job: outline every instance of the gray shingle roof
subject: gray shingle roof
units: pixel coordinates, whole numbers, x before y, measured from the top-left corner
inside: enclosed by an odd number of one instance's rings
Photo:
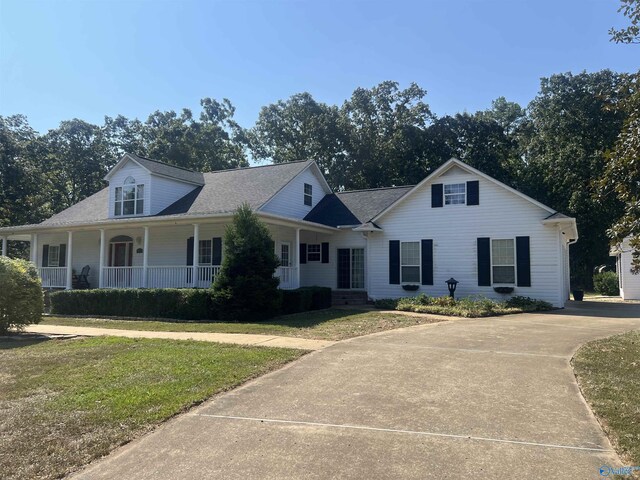
[[[128,153],[127,156],[129,156],[149,171],[154,174],[160,175],[202,185],[204,182],[203,173],[167,164],[159,161],[137,156],[133,154]]]
[[[404,186],[342,192],[325,196],[305,218],[305,220],[330,226],[363,224],[369,221],[413,188],[412,186]]]
[[[255,209],[259,208],[311,163],[311,161],[306,161],[218,171],[202,174],[204,185],[197,188],[159,213],[154,217],[169,216],[181,216],[231,213],[245,202]],[[108,213],[109,189],[105,188],[97,193],[44,221],[39,225],[46,226],[78,225],[109,220]]]

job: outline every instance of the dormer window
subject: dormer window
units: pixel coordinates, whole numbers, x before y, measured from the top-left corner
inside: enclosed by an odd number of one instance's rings
[[[135,180],[131,175],[125,179],[122,187],[115,187],[115,204],[114,215],[119,216],[142,215],[144,211],[144,184],[136,184]]]
[[[312,185],[305,183],[304,186],[304,205],[308,206],[312,206]]]
[[[456,184],[444,184],[444,191],[445,205],[466,204],[466,183],[458,183]]]

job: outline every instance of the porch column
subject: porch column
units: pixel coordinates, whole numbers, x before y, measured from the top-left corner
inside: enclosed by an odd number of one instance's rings
[[[295,252],[294,254],[296,259],[295,288],[299,288],[300,286],[300,257],[300,228],[296,228],[296,241]]]
[[[103,288],[103,272],[105,252],[106,247],[105,242],[106,244],[105,235],[105,230],[100,228],[100,243],[99,248],[100,246],[99,259],[99,279],[98,284],[99,288]]]
[[[66,289],[68,290],[72,289],[72,281],[73,271],[72,267],[73,233],[72,231],[68,231],[67,252],[67,256],[66,260],[67,264],[66,269]]]
[[[147,276],[148,266],[148,259],[149,237],[149,227],[145,225],[144,230],[143,253],[143,288],[147,288],[148,284]]]
[[[37,262],[37,236],[36,234],[32,234],[30,240],[30,261],[36,265],[37,268]]]
[[[193,259],[192,264],[193,262],[192,270],[193,268],[192,275],[193,284],[194,288],[197,284],[198,272],[198,264],[199,242],[199,224],[194,224],[194,238]]]
[[[7,237],[2,236],[2,251],[1,255],[3,256],[7,256],[8,252]]]

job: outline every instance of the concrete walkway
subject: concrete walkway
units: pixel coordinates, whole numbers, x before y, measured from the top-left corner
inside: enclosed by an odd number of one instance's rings
[[[166,424],[77,474],[81,479],[175,479],[386,478],[538,478],[579,479],[600,478],[599,469],[604,464],[620,466],[620,461],[579,392],[569,361],[577,347],[588,340],[640,328],[640,306],[583,302],[558,312],[455,321],[388,331],[335,344],[214,399]]]
[[[169,339],[178,340],[190,340],[258,346],[278,347],[307,350],[317,350],[336,343],[331,341],[268,335],[189,332],[140,331],[136,330],[70,326],[46,325],[30,325],[25,328],[25,332],[40,334],[86,336],[113,336],[131,338]]]

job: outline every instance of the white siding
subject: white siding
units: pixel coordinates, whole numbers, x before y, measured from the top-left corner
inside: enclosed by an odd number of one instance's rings
[[[328,192],[325,192],[325,188],[319,177],[314,166],[312,165],[297,176],[292,180],[265,205],[261,210],[283,216],[300,219],[306,216]],[[304,183],[312,185],[312,205],[308,206],[304,204]]]
[[[195,185],[173,180],[155,175],[151,175],[151,192],[150,215],[154,215],[160,212],[178,200],[186,195],[197,187]]]
[[[128,161],[109,179],[109,203],[108,207],[109,211],[109,217],[114,219],[115,187],[122,187],[124,181],[128,176],[132,176],[136,180],[136,184],[142,184],[145,186],[144,191],[144,215],[149,215],[150,207],[150,190],[151,177],[147,170],[144,169],[132,161]]]
[[[89,281],[92,288],[97,288],[98,284],[99,256],[99,243],[100,235],[97,231],[94,232],[73,232],[73,245],[71,259],[69,257],[68,245],[67,248],[67,264],[71,261],[72,268],[76,274],[80,273],[82,269],[85,265],[89,265],[90,269],[89,276]],[[37,266],[42,267],[44,245],[59,245],[63,244],[67,245],[68,241],[67,233],[58,233],[54,234],[38,234]]]
[[[545,226],[540,223],[549,213],[524,199],[489,181],[454,167],[438,179],[434,179],[432,183],[460,183],[472,180],[480,180],[480,206],[446,205],[440,208],[431,208],[431,184],[429,183],[376,222],[385,231],[373,233],[369,241],[369,295],[373,298],[383,298],[405,296],[412,294],[403,290],[401,285],[389,285],[388,240],[415,241],[422,239],[434,239],[434,286],[420,286],[418,293],[440,296],[448,293],[445,281],[452,276],[459,281],[456,296],[465,296],[477,294],[498,299],[506,297],[495,292],[492,287],[479,287],[477,279],[477,237],[502,238],[530,236],[531,275],[531,287],[515,287],[513,295],[522,295],[545,300],[557,306],[564,306],[563,264],[562,249],[558,229],[554,226]]]
[[[623,252],[619,254],[617,264],[619,279],[621,297],[625,300],[640,300],[640,275],[635,275],[631,273],[632,259],[632,255],[631,248],[626,240],[622,245]]]
[[[333,289],[337,289],[337,250],[340,248],[365,248],[365,259],[367,258],[366,245],[366,240],[359,232],[347,231],[341,232],[331,235],[302,231],[301,234],[301,243],[312,244],[320,244],[324,242],[329,242],[329,263],[313,262],[309,262],[301,265],[301,286],[320,286],[329,287]],[[367,266],[365,260],[365,288],[367,280]]]

